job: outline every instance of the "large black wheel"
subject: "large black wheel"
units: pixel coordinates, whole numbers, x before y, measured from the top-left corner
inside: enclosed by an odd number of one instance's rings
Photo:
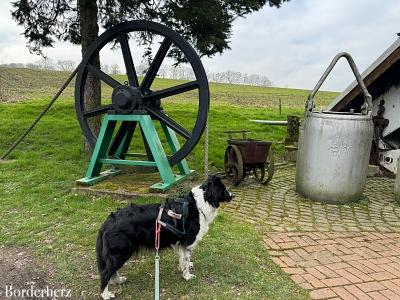
[[[122,23],[106,31],[98,37],[88,49],[87,53],[84,57],[78,71],[75,89],[75,104],[78,120],[81,128],[89,143],[94,146],[97,139],[97,135],[88,123],[89,119],[111,111],[122,114],[149,113],[153,119],[158,120],[176,132],[183,140],[181,147],[177,152],[169,157],[169,162],[171,166],[176,164],[187,156],[198,142],[206,125],[209,106],[209,91],[207,77],[200,59],[191,45],[176,32],[165,26],[154,22],[139,20],[141,21],[131,21]],[[181,51],[192,69],[195,79],[189,82],[158,90],[151,89],[154,80],[157,75],[164,60],[171,50],[176,51]],[[162,109],[161,104],[165,98],[193,90],[198,90],[198,105],[197,115],[190,130],[171,117]],[[135,68],[129,42],[129,37],[136,34],[151,34],[158,37],[160,41],[160,46],[148,68],[147,72],[140,83]],[[115,42],[120,47],[128,79],[124,84],[118,81],[96,66],[93,62],[95,58],[106,45],[113,46]],[[111,104],[107,104],[93,109],[88,109],[85,99],[85,90],[86,82],[89,72],[98,78],[104,83],[112,88]],[[120,139],[130,127],[122,125],[115,140]]]

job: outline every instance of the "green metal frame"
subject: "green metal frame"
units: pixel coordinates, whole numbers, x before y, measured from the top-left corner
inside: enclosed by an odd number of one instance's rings
[[[172,168],[169,163],[162,144],[160,140],[152,119],[149,115],[121,115],[105,114],[97,141],[86,173],[86,177],[77,180],[77,184],[88,185],[92,185],[110,176],[118,174],[121,171],[114,166],[118,165],[138,166],[147,167],[157,167],[162,181],[151,186],[150,188],[159,191],[164,191],[184,180],[196,171],[190,169],[185,159],[177,163],[179,174],[174,174]],[[130,160],[126,159],[128,149],[137,123],[140,125],[144,138],[155,161],[143,160]],[[130,122],[129,129],[119,146],[113,158],[108,158],[108,151],[116,125],[118,121],[125,122]],[[169,146],[174,154],[179,150],[180,146],[179,142],[174,131],[167,127],[164,123],[160,123],[165,135]],[[113,165],[114,169],[101,172],[103,164],[108,164]]]

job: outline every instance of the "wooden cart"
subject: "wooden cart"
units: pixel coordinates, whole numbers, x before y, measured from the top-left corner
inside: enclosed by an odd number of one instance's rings
[[[267,183],[272,179],[274,171],[274,166],[273,153],[271,147],[273,142],[251,139],[247,138],[247,134],[250,131],[244,130],[232,130],[223,132],[228,134],[228,145],[225,152],[224,159],[224,165],[226,176],[234,185],[238,185],[247,175],[253,174],[257,181],[263,184]],[[242,139],[237,139],[233,138],[233,134],[242,134]]]

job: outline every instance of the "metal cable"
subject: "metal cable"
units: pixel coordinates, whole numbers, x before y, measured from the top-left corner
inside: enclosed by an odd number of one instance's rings
[[[40,120],[48,111],[61,94],[69,84],[72,80],[78,71],[79,65],[78,65],[55,95],[53,97],[49,103],[36,118],[33,122],[10,147],[1,158],[2,160],[6,158],[21,142],[29,133],[36,125]]]

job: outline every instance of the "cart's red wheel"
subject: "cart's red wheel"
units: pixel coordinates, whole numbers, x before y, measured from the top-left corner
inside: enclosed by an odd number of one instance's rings
[[[240,150],[237,146],[233,145],[229,145],[226,150],[225,152],[224,159],[224,166],[227,178],[231,181],[234,186],[238,185],[242,180],[244,176],[244,172],[243,159]]]

